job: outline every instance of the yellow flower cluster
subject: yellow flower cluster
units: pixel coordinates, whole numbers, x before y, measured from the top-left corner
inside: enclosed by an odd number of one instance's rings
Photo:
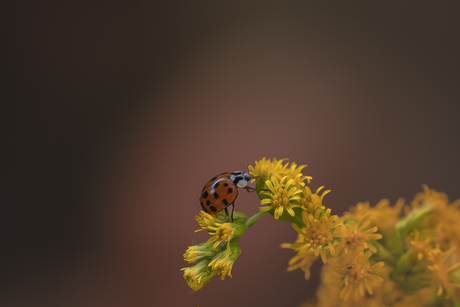
[[[351,293],[364,295],[363,286],[372,294],[372,289],[368,280],[375,282],[379,281],[379,277],[369,272],[381,267],[384,263],[369,259],[373,253],[377,252],[374,241],[383,237],[377,233],[378,228],[370,225],[369,215],[364,215],[358,219],[341,219],[336,215],[331,215],[331,209],[327,209],[323,204],[324,197],[330,190],[323,191],[324,187],[320,187],[313,193],[309,185],[312,178],[308,176],[303,176],[302,171],[307,165],[299,166],[295,163],[284,162],[288,159],[278,160],[264,159],[256,161],[254,166],[248,166],[251,173],[257,180],[256,188],[267,190],[259,193],[261,206],[260,211],[271,213],[275,219],[291,222],[294,229],[298,234],[296,242],[292,244],[286,243],[282,244],[282,248],[290,248],[298,253],[289,262],[288,272],[300,268],[304,273],[307,280],[310,276],[310,268],[315,260],[321,257],[324,264],[330,259],[334,260],[328,265],[334,268],[333,272],[346,272],[351,275],[343,273],[342,292],[341,298],[348,299]],[[349,268],[351,260],[354,269]]]
[[[460,200],[450,204],[446,195],[424,187],[424,192],[417,194],[409,207],[404,205],[403,199],[398,200],[394,206],[390,206],[388,200],[382,200],[374,208],[367,203],[359,203],[342,217],[343,224],[338,228],[338,235],[342,240],[336,245],[335,256],[323,267],[322,282],[317,292],[318,306],[326,307],[333,306],[353,306],[357,304],[367,306],[458,306],[460,301],[460,292],[454,289],[460,289],[459,235]],[[406,215],[400,216],[403,207]]]
[[[262,190],[259,194],[261,201],[260,211],[272,213],[275,218],[285,220],[282,217],[285,211],[292,217],[296,217],[296,212],[293,208],[299,208],[298,212],[311,208],[321,207],[322,197],[318,197],[317,194],[321,188],[313,195],[311,191],[305,182],[310,183],[312,177],[303,175],[302,170],[308,165],[302,165],[298,166],[295,162],[290,164],[289,162],[283,163],[288,159],[283,159],[279,160],[275,159],[271,160],[264,157],[261,161],[256,161],[254,166],[248,165],[249,172],[256,180],[256,188]],[[285,218],[289,219],[285,213]]]
[[[377,282],[379,278],[369,272],[380,267],[385,263],[368,259],[372,254],[377,252],[374,241],[380,239],[383,235],[376,233],[379,228],[370,225],[369,216],[364,216],[358,220],[352,219],[344,220],[335,215],[331,216],[331,209],[327,209],[323,204],[324,197],[330,190],[323,191],[323,185],[313,193],[309,185],[312,178],[308,176],[304,176],[301,172],[307,165],[299,166],[295,163],[285,163],[286,159],[280,160],[271,160],[265,158],[248,167],[253,176],[257,178],[257,189],[268,189],[259,193],[261,204],[260,211],[271,213],[275,219],[291,222],[298,235],[296,242],[292,244],[282,244],[282,248],[290,248],[298,253],[289,262],[288,272],[300,268],[304,273],[307,280],[310,276],[310,267],[320,256],[323,263],[327,263],[329,258],[335,259],[329,264],[334,268],[336,273],[344,271],[349,273],[356,272],[351,276],[344,273],[342,287],[344,292],[341,298],[348,299],[351,292],[364,296],[363,287],[372,295],[372,289],[368,281]],[[352,259],[354,269],[350,271],[349,264]]]
[[[309,186],[312,178],[302,173],[306,166],[282,160],[264,158],[247,167],[256,184],[255,189],[260,200],[259,212],[249,218],[236,211],[234,222],[222,212],[215,214],[201,213],[195,218],[201,229],[207,231],[212,237],[205,242],[188,248],[183,256],[191,266],[183,269],[186,282],[195,291],[201,288],[216,275],[221,275],[221,279],[231,275],[234,264],[241,252],[238,240],[259,217],[270,214],[277,220],[290,222],[297,235],[295,243],[284,243],[280,247],[294,250],[296,254],[288,263],[287,271],[302,270],[306,280],[310,278],[310,269],[314,262],[320,258],[324,264],[316,301],[309,300],[304,306],[378,306],[408,307],[417,306],[460,306],[460,199],[450,204],[446,195],[423,186],[423,192],[417,194],[410,205],[405,205],[404,199],[399,199],[393,207],[385,198],[372,208],[368,202],[358,203],[341,217],[331,214],[331,210],[323,205],[324,196],[331,192],[322,186],[313,191]]]
[[[231,277],[231,271],[234,263],[239,256],[241,252],[237,239],[243,235],[247,227],[246,223],[247,218],[243,213],[235,212],[235,218],[234,222],[230,222],[230,217],[222,212],[212,215],[200,210],[200,214],[194,218],[201,228],[194,232],[205,230],[212,236],[208,241],[188,248],[183,256],[184,260],[189,263],[193,263],[192,266],[182,269],[184,272],[184,278],[192,290],[196,291],[200,289],[210,280],[216,275],[221,275],[222,281],[227,276]],[[223,242],[226,242],[226,248],[219,245]]]

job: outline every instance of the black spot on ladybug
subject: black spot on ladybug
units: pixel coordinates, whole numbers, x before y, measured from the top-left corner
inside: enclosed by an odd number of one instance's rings
[[[230,187],[228,190],[228,193],[232,193],[233,191],[232,187],[231,189]]]
[[[214,206],[210,206],[210,209],[214,212],[218,211],[217,210]]]
[[[224,187],[227,187],[228,185],[228,183],[226,183],[225,182]]]
[[[208,193],[206,190],[202,195],[204,199],[208,197]]]
[[[202,209],[204,212],[207,212],[205,208],[204,207],[203,203],[201,202],[200,202]]]
[[[228,205],[228,201],[225,199],[222,200],[223,203],[225,203],[223,204],[227,206]]]
[[[217,177],[213,177],[210,181],[215,181],[213,180],[217,179]]]
[[[219,181],[217,181],[213,186],[214,190],[215,189],[219,186]]]
[[[206,202],[207,206],[209,206],[211,202],[209,200],[207,201]]]
[[[236,185],[237,185],[239,181],[244,179],[242,175],[238,175],[234,177],[233,183]]]
[[[213,194],[214,198],[219,198],[219,194],[218,196],[217,192],[216,192]]]

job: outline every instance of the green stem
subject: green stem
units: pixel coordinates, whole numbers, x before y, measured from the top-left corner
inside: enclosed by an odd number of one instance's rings
[[[251,227],[256,221],[259,218],[264,215],[269,214],[269,212],[262,212],[262,211],[255,214],[249,218],[247,219],[246,223],[245,223],[247,227]]]

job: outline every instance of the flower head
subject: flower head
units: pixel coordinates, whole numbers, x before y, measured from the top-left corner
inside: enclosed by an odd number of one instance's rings
[[[211,235],[214,234],[214,236],[210,238],[206,243],[210,243],[214,242],[213,248],[219,245],[222,241],[229,242],[234,236],[235,232],[230,223],[224,223],[226,224],[222,224],[218,227],[215,227],[214,232],[211,231],[209,232]],[[227,248],[229,251],[229,245],[227,242]]]
[[[208,265],[208,266],[212,268],[213,272],[218,274],[222,274],[220,279],[224,280],[227,275],[232,277],[231,272],[233,265],[240,254],[241,250],[238,244],[237,239],[233,239],[229,245],[231,248],[224,251],[216,256]]]
[[[324,215],[320,216],[323,211],[321,210],[317,210],[314,215],[304,211],[302,214],[302,219],[306,227],[300,228],[295,224],[293,222],[292,226],[302,237],[303,241],[295,243],[291,245],[291,249],[297,249],[305,246],[311,248],[317,258],[321,253],[321,258],[325,264],[327,261],[326,249],[328,248],[331,255],[335,256],[335,248],[333,244],[333,240],[337,235],[335,228],[342,225],[337,216],[330,216],[331,209],[324,211]]]
[[[298,166],[294,161],[288,168],[289,162],[283,166],[281,171],[276,173],[275,176],[279,179],[280,179],[284,176],[286,176],[290,179],[294,179],[294,185],[298,188],[303,187],[305,186],[304,179],[305,181],[306,179],[309,184],[312,177],[310,176],[305,176],[301,173],[302,169],[306,167],[308,165],[304,165]]]
[[[441,245],[444,249],[448,249],[452,246],[460,246],[460,211],[458,207],[460,205],[460,201],[457,201],[440,210],[439,210],[433,219],[433,227],[435,231],[436,235],[436,239]]]
[[[441,209],[447,206],[448,202],[447,194],[443,193],[439,193],[433,189],[429,189],[427,185],[422,185],[424,192],[417,193],[414,199],[411,203],[411,209],[414,210],[418,209],[421,206],[425,203],[429,203],[434,205],[433,206],[436,208]]]
[[[363,250],[369,248],[373,253],[377,253],[377,249],[371,244],[366,241],[371,240],[375,240],[383,238],[381,234],[376,234],[378,228],[374,227],[366,229],[370,224],[370,220],[367,220],[368,216],[367,215],[362,218],[356,223],[353,221],[349,224],[342,224],[338,232],[337,237],[342,237],[342,242],[338,245],[339,251],[343,249],[346,254],[351,246],[354,250],[355,249],[362,246]]]
[[[265,207],[259,207],[260,211],[270,211],[272,208],[275,209],[274,214],[275,219],[279,219],[283,212],[285,208],[291,216],[295,216],[295,212],[291,209],[295,207],[301,207],[295,202],[301,198],[297,194],[301,193],[302,191],[293,185],[294,181],[295,180],[291,179],[286,182],[287,176],[285,176],[279,181],[275,178],[274,178],[265,182],[267,186],[270,190],[268,191],[261,192],[261,194],[269,197],[261,200],[261,205],[269,205]]]
[[[325,190],[320,196],[320,191],[325,187],[323,186],[321,187],[316,190],[314,194],[308,186],[305,186],[302,190],[303,194],[302,198],[299,200],[299,204],[300,202],[302,208],[312,214],[318,210],[318,209],[323,210],[326,208],[322,205],[322,201],[325,195],[329,193],[331,191],[329,190]]]
[[[297,253],[297,255],[290,259],[289,264],[287,271],[292,271],[297,269],[301,269],[305,275],[305,279],[308,280],[311,274],[310,269],[314,261],[318,259],[313,249],[305,244],[299,247],[294,249]],[[296,243],[304,243],[304,236],[299,233],[297,238]],[[285,243],[280,246],[283,248],[291,248],[291,243]]]
[[[205,212],[201,211],[200,216],[196,216],[197,221],[202,228],[194,232],[205,230],[212,236],[207,242],[208,243],[214,242],[213,247],[217,247],[221,242],[229,242],[233,238],[237,238],[241,237],[244,233],[246,229],[246,225],[244,223],[237,222],[240,218],[236,218],[234,223],[224,223],[227,217],[223,215],[218,215],[217,218],[214,216]],[[227,249],[230,249],[229,244],[227,244]]]
[[[195,291],[199,290],[203,287],[213,278],[216,273],[209,265],[212,259],[208,258],[204,258],[196,263],[190,267],[184,268],[180,270],[184,270],[184,278],[191,289]]]
[[[404,200],[399,198],[394,206],[390,206],[390,202],[386,199],[383,199],[377,203],[376,206],[371,208],[369,202],[358,203],[356,206],[350,208],[349,212],[346,212],[343,217],[344,220],[350,219],[354,219],[359,220],[367,215],[372,224],[378,227],[379,232],[383,234],[384,241],[386,237],[393,237],[395,233],[395,224],[399,221],[400,217],[401,210],[404,204]]]
[[[282,162],[287,159],[276,160],[278,159],[271,160],[264,157],[261,161],[255,161],[255,166],[248,165],[249,174],[255,178],[257,178],[258,182],[264,182],[270,179],[272,175],[276,175],[283,170]],[[251,182],[255,181],[253,179]]]
[[[189,246],[184,255],[183,256],[184,260],[190,263],[192,263],[202,259],[202,258],[209,257],[213,257],[217,254],[223,250],[223,247],[218,246],[216,247],[212,245],[214,244],[208,243],[202,243],[195,246]]]
[[[355,300],[357,301],[360,296],[364,296],[366,290],[371,296],[373,293],[373,289],[370,282],[382,282],[383,278],[379,276],[372,274],[373,271],[384,266],[384,262],[379,262],[372,265],[368,262],[369,257],[373,254],[369,253],[364,254],[362,249],[357,249],[349,253],[343,255],[331,262],[331,274],[336,276],[342,278],[341,285],[345,285],[340,294],[340,299],[347,300],[353,294]]]
[[[201,229],[194,231],[196,232],[200,231],[205,230],[209,232],[213,232],[220,226],[226,222],[227,218],[225,215],[220,212],[216,215],[212,215],[205,212],[204,211],[200,211],[200,215],[199,216],[195,216],[195,219],[198,223],[201,228]]]
[[[421,261],[422,259],[426,259],[429,254],[431,250],[431,237],[427,236],[426,238],[422,239],[420,237],[420,232],[416,229],[414,229],[414,232],[410,234],[413,238],[410,242],[413,257],[417,259],[417,261]]]
[[[450,297],[452,293],[452,287],[460,288],[460,282],[452,278],[452,275],[456,269],[460,267],[460,262],[454,263],[456,264],[449,263],[448,258],[453,252],[455,248],[451,248],[450,250],[443,252],[438,248],[435,248],[429,253],[428,258],[430,264],[428,267],[432,274],[432,281],[437,289],[436,294],[439,296],[446,292],[446,300]]]

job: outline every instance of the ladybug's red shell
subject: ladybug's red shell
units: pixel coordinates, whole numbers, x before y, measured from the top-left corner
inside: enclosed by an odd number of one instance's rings
[[[231,174],[230,172],[226,172],[219,175],[211,179],[204,187],[201,194],[200,199],[200,203],[203,210],[208,213],[216,213],[226,208],[232,204],[238,196],[238,192],[237,188],[230,178]]]

